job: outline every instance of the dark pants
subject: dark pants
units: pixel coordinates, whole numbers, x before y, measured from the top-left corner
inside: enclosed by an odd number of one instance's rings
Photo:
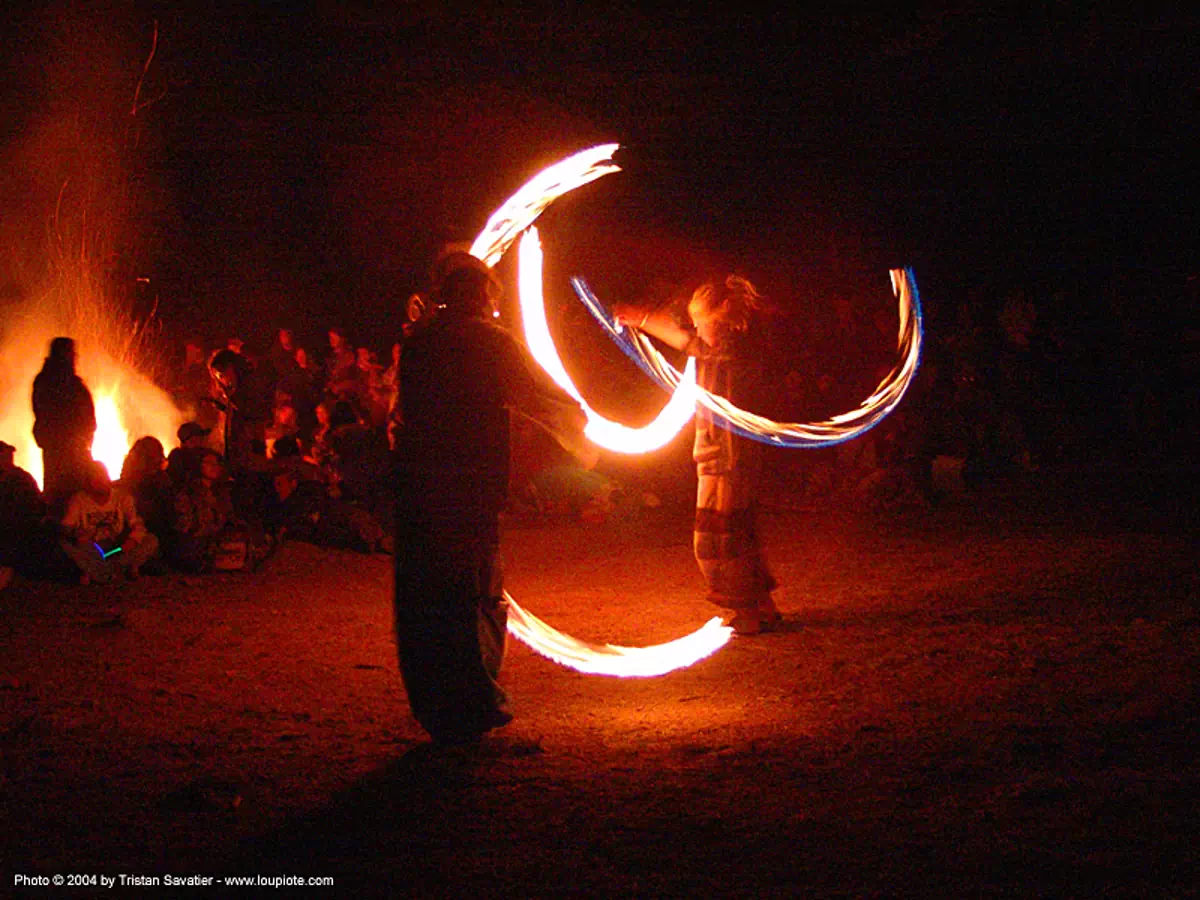
[[[507,603],[502,597],[502,579],[497,542],[488,540],[435,541],[429,534],[408,527],[394,554],[396,569],[394,607],[400,669],[414,717],[436,741],[452,743],[468,742],[512,719],[505,709],[507,698],[497,682],[505,647]]]
[[[81,442],[65,441],[43,448],[43,494],[51,516],[57,518],[64,512],[67,502],[73,493],[84,488],[89,480],[89,468],[92,463],[90,447]]]

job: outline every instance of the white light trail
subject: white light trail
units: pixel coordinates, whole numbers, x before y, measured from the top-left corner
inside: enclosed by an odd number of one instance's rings
[[[860,436],[885,418],[901,400],[917,373],[923,339],[919,298],[914,277],[910,269],[892,269],[891,276],[893,291],[898,301],[899,322],[898,347],[901,358],[872,394],[855,409],[815,423],[781,423],[741,409],[724,398],[698,387],[695,391],[698,402],[710,410],[722,424],[748,437],[777,446],[810,448],[833,445]],[[662,356],[647,335],[634,328],[624,329],[617,325],[583,280],[575,277],[573,284],[580,299],[604,327],[608,334],[652,378],[667,390],[674,391],[683,375]]]
[[[472,246],[471,253],[493,267],[517,238],[528,231],[520,246],[518,288],[526,340],[532,354],[554,380],[580,402],[588,416],[587,436],[600,446],[623,453],[643,453],[665,445],[694,414],[696,402],[705,406],[727,427],[763,442],[792,447],[828,446],[858,436],[877,424],[894,409],[916,376],[922,341],[921,312],[915,281],[910,269],[891,270],[892,286],[899,303],[898,349],[902,359],[857,409],[817,423],[779,423],[741,409],[695,384],[694,360],[689,359],[682,373],[673,367],[642,332],[618,327],[581,279],[572,279],[578,295],[613,339],[656,381],[673,395],[654,422],[638,430],[601,418],[590,408],[566,372],[549,331],[545,313],[542,280],[542,253],[533,223],[556,198],[620,168],[610,161],[618,145],[608,143],[568,157],[536,175],[494,213]],[[509,604],[508,631],[540,655],[581,672],[625,676],[654,676],[685,667],[715,652],[731,638],[732,630],[715,617],[694,633],[664,644],[635,648],[585,642],[559,632],[518,605],[507,593]]]
[[[565,369],[551,335],[546,317],[542,283],[543,257],[536,227],[529,227],[518,245],[518,272],[519,300],[527,345],[535,359],[556,382],[581,404],[589,420],[584,434],[597,445],[613,451],[628,454],[641,454],[661,448],[671,441],[693,417],[696,403],[695,363],[689,359],[668,402],[653,421],[640,428],[634,428],[609,420],[593,410],[580,393]]]
[[[733,628],[723,625],[719,617],[712,618],[700,629],[683,637],[666,643],[642,647],[632,647],[584,642],[558,631],[521,607],[506,593],[509,604],[508,631],[538,653],[557,663],[584,673],[626,677],[653,677],[686,667],[709,656],[728,642]]]

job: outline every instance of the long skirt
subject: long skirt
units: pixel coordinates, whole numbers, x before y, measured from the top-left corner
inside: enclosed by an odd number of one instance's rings
[[[409,532],[397,546],[394,609],[400,669],[414,717],[437,742],[466,743],[511,720],[506,708],[506,695],[497,682],[505,650],[507,604],[502,595],[502,576],[497,543],[488,541],[442,546]]]
[[[698,475],[697,502],[694,536],[695,557],[709,590],[707,599],[720,607],[733,610],[747,610],[765,606],[777,583],[768,568],[762,551],[756,524],[752,482],[736,468],[728,472]]]

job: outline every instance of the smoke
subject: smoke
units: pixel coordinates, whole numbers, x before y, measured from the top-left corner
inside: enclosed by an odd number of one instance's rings
[[[138,272],[148,258],[146,215],[164,198],[146,172],[146,122],[134,99],[145,91],[144,69],[154,35],[153,22],[142,27],[112,14],[77,10],[65,3],[21,24],[22,50],[7,61],[15,75],[6,86],[6,105],[17,112],[8,124],[10,137],[0,153],[0,436],[17,447],[17,463],[40,478],[41,458],[32,440],[31,386],[54,336],[70,336],[76,340],[80,374],[92,389],[109,444],[151,433],[169,446],[182,416],[160,386],[167,374],[154,317],[134,308]],[[101,457],[112,472],[119,458]]]

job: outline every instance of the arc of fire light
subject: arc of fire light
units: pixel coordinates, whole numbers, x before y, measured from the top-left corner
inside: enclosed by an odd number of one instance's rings
[[[918,290],[912,269],[890,269],[893,292],[897,299],[899,316],[898,351],[900,359],[874,390],[857,408],[822,421],[810,423],[780,423],[739,408],[728,400],[697,386],[691,390],[698,402],[710,410],[721,425],[749,438],[773,445],[795,448],[813,448],[834,445],[860,436],[883,420],[898,404],[912,383],[918,370],[923,340],[922,316]],[[645,373],[668,391],[675,391],[687,378],[687,372],[681,373],[670,364],[643,332],[618,325],[582,278],[574,277],[571,282],[580,299],[608,334]]]
[[[695,413],[694,367],[686,367],[673,391],[673,396],[653,423],[639,430],[600,418],[585,402],[564,369],[549,332],[542,294],[542,254],[535,230],[522,240],[519,263],[519,294],[527,341],[532,354],[554,379],[581,403],[588,415],[587,437],[601,445],[623,452],[645,452],[667,443]],[[524,609],[506,592],[509,605],[508,631],[539,654],[579,672],[630,677],[659,675],[687,666],[712,654],[729,640],[733,630],[714,617],[695,632],[667,643],[643,647],[626,647],[582,641],[557,630]],[[518,237],[530,230],[538,217],[557,197],[619,169],[610,159],[618,144],[606,144],[580,152],[538,173],[493,214],[469,251],[490,267],[495,265]]]
[[[580,402],[588,416],[588,437],[600,445],[622,452],[642,453],[667,443],[691,417],[696,401],[707,407],[724,426],[759,441],[789,447],[829,446],[861,435],[887,416],[898,404],[915,377],[919,363],[922,335],[921,311],[915,279],[910,269],[891,270],[892,286],[899,302],[899,362],[858,409],[815,423],[779,423],[741,409],[724,398],[696,387],[694,365],[690,359],[683,372],[675,369],[640,331],[618,327],[581,278],[571,279],[578,296],[615,342],[653,379],[673,394],[652,425],[635,430],[599,417],[584,400],[566,372],[549,333],[542,293],[542,254],[533,223],[556,198],[620,168],[610,160],[618,145],[611,143],[580,152],[540,172],[495,212],[472,246],[471,253],[493,267],[520,235],[519,295],[529,349],[550,376]],[[683,667],[711,654],[728,640],[733,631],[715,618],[687,637],[653,647],[629,648],[584,642],[556,630],[520,607],[510,595],[509,631],[540,654],[579,671],[615,675],[655,675]]]
[[[519,300],[527,345],[535,359],[556,382],[581,404],[587,416],[586,436],[596,444],[610,450],[630,454],[640,454],[661,448],[671,441],[694,415],[696,400],[695,364],[690,358],[672,388],[670,399],[652,422],[640,428],[633,428],[605,418],[592,409],[580,393],[565,369],[554,344],[546,317],[542,282],[543,258],[536,227],[530,227],[521,239],[518,249],[518,272]]]

